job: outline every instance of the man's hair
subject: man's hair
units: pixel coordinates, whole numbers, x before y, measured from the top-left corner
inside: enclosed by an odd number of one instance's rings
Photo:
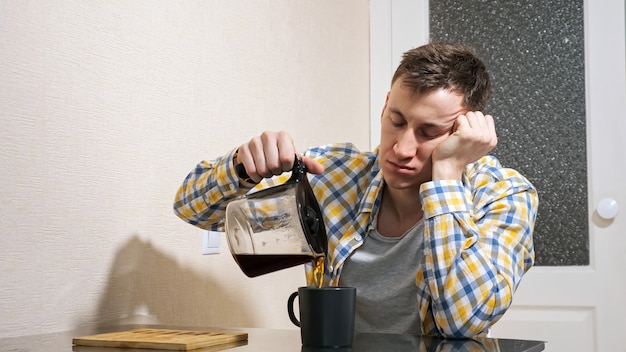
[[[492,94],[491,81],[485,65],[477,56],[474,50],[466,45],[442,42],[423,45],[405,52],[401,62],[394,74],[391,84],[400,79],[402,85],[413,90],[415,94],[424,94],[440,89],[444,89],[464,95],[463,106],[471,110],[479,111],[484,109]]]

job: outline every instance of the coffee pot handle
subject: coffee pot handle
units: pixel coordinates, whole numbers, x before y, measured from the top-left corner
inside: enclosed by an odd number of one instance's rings
[[[300,180],[307,172],[306,167],[296,154],[294,161],[292,169],[292,175],[290,180]],[[256,183],[251,180],[247,172],[243,163],[238,163],[235,167],[235,171],[238,177],[245,181],[249,183]]]
[[[301,327],[300,322],[296,317],[294,313],[294,304],[295,298],[299,295],[297,291],[291,294],[288,300],[288,307],[287,305],[289,317],[292,323],[298,327]]]

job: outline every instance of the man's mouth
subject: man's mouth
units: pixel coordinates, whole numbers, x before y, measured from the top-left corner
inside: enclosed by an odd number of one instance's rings
[[[413,168],[406,165],[400,164],[402,163],[397,163],[392,161],[388,161],[388,162],[396,172],[403,173],[408,173],[413,171]]]

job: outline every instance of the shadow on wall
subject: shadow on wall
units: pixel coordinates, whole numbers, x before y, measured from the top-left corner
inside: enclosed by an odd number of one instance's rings
[[[239,292],[227,292],[216,279],[205,273],[201,275],[189,268],[181,267],[176,261],[157,249],[150,243],[135,236],[118,251],[112,266],[106,289],[100,301],[97,318],[100,326],[125,323],[164,324],[182,326],[252,326],[255,319],[250,315],[252,311],[251,302]]]

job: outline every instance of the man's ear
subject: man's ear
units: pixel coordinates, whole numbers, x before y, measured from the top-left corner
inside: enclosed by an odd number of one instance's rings
[[[381,113],[381,122],[384,114],[385,109],[386,111],[388,101],[389,99],[390,92],[387,92],[387,93],[384,106],[383,107]]]

